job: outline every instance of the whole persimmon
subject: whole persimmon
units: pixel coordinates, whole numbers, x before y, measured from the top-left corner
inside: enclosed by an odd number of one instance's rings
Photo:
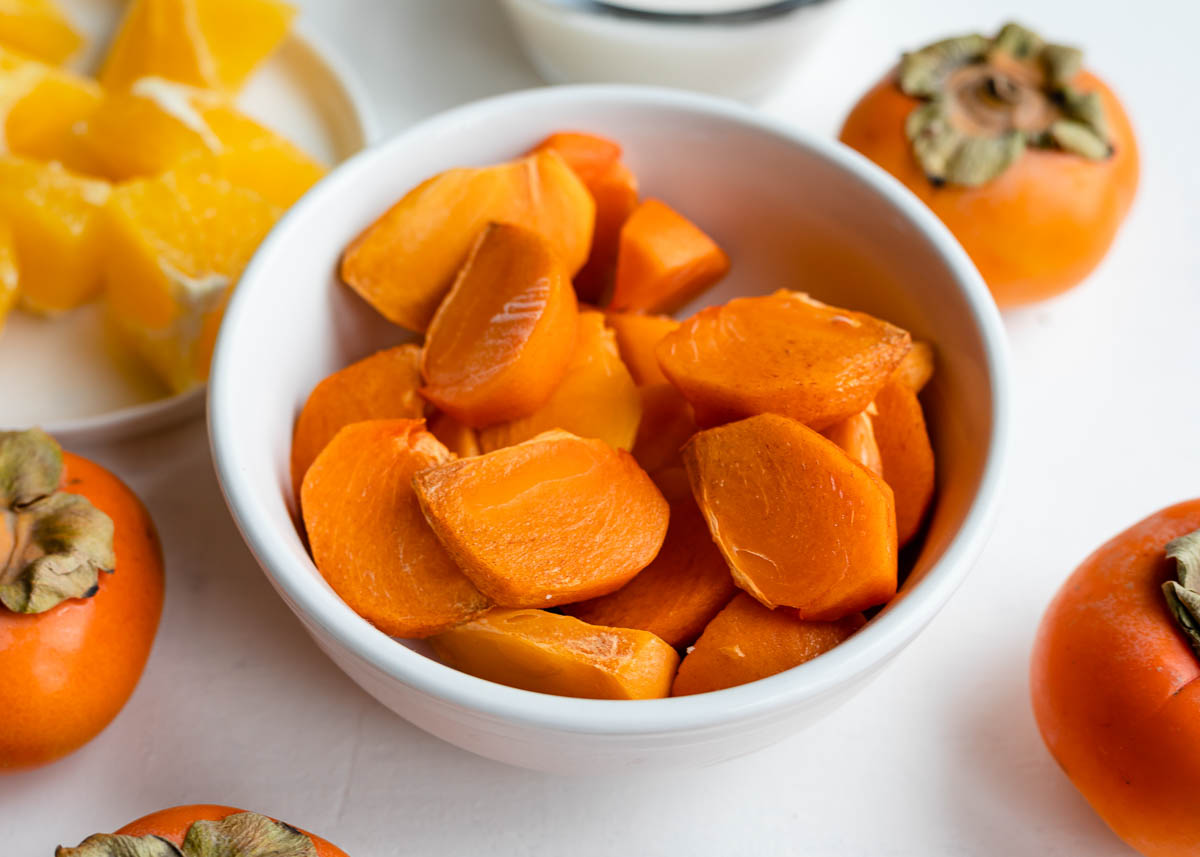
[[[1134,198],[1139,176],[1138,152],[1132,126],[1119,100],[1101,80],[1083,69],[1080,50],[1046,42],[1026,28],[1009,23],[994,39],[975,34],[943,40],[903,56],[899,66],[863,96],[846,119],[839,138],[898,178],[939,216],[972,257],[1001,307],[1024,304],[1059,294],[1081,282],[1105,256]]]
[[[89,460],[64,452],[49,435],[37,429],[19,432],[0,432],[0,677],[0,710],[5,714],[0,733],[0,770],[29,768],[49,763],[75,750],[94,738],[121,710],[141,676],[154,639],[162,609],[164,586],[162,553],[153,522],[137,497],[113,474]]]
[[[113,834],[95,834],[74,848],[59,846],[55,857],[349,857],[344,852],[326,840],[282,822],[255,813],[218,805],[190,805],[161,810],[130,823]]]
[[[1031,677],[1033,709],[1043,737],[1052,755],[1099,815],[1127,843],[1148,857],[1193,857],[1200,852],[1200,668],[1200,499],[1171,506],[1124,531],[1088,557],[1059,590],[1044,616],[1033,651]]]

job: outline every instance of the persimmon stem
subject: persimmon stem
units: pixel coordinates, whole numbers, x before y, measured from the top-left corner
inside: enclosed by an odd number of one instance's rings
[[[1177,579],[1164,582],[1163,589],[1168,607],[1194,651],[1200,657],[1200,529],[1169,542],[1166,548],[1167,557],[1175,562]]]

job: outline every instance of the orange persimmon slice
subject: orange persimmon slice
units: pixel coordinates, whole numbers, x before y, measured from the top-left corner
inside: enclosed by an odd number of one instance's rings
[[[408,344],[381,351],[328,376],[313,389],[296,421],[291,450],[291,473],[293,489],[298,495],[305,474],[316,457],[341,428],[352,423],[366,420],[396,418],[420,419],[426,405],[417,392],[421,383],[419,368],[420,347]]]
[[[563,378],[576,343],[577,301],[567,273],[550,244],[534,231],[519,226],[493,223],[485,229],[451,290],[431,321],[421,360],[421,371],[426,383],[420,392],[440,409],[466,425],[476,428],[529,415],[545,403]]]
[[[720,280],[729,270],[729,257],[713,240],[690,221],[660,200],[648,199],[641,203],[626,220],[620,232],[617,266],[611,309],[619,311],[633,310],[657,313],[674,312]]]
[[[341,265],[341,278],[386,318],[409,329],[424,333],[484,226],[493,221],[523,226],[542,235],[571,277],[589,256],[596,207],[588,190],[557,152],[543,150],[527,157],[491,167],[453,169],[432,177],[409,192],[346,249]]]
[[[480,678],[521,689],[564,696],[601,699],[645,699],[667,697],[679,661],[677,653],[667,643],[645,631],[589,625],[574,618],[531,609],[498,609],[429,640],[436,654],[447,665]]]
[[[713,537],[728,562],[736,584],[768,607],[784,606],[796,608],[801,618],[832,621],[887,601],[897,589],[897,535],[892,491],[884,481],[849,458],[837,445],[795,420],[774,414],[765,414],[697,433],[682,451],[696,501],[706,518]]]
[[[429,419],[428,430],[456,456],[462,458],[479,455],[481,451],[477,434],[475,430],[459,422],[448,414],[442,413],[437,413]]]
[[[668,334],[679,328],[680,322],[669,316],[650,314],[611,312],[606,315],[607,324],[614,331],[619,352],[636,383],[640,386],[665,383],[669,382],[659,365],[655,350],[659,342]]]
[[[303,516],[315,564],[330,586],[354,611],[390,636],[417,638],[437,633],[467,620],[491,605],[461,572],[427,525],[412,489],[414,473],[450,460],[450,453],[425,428],[422,420],[359,421],[342,429],[323,450],[305,475],[302,490]]]
[[[656,349],[662,370],[692,404],[700,425],[714,425],[761,413],[777,413],[794,418],[819,431],[865,409],[911,347],[908,332],[866,314],[823,304],[800,293],[781,290],[769,296],[736,299],[701,311],[665,337]]]
[[[483,429],[479,433],[481,448],[486,452],[524,441],[550,429],[561,429],[581,437],[602,439],[612,447],[629,450],[633,447],[642,413],[641,396],[618,352],[612,331],[606,328],[602,314],[593,310],[579,313],[575,350],[563,379],[546,402],[529,416]]]
[[[668,383],[646,385],[639,388],[642,402],[642,417],[632,452],[641,467],[648,473],[653,474],[662,469],[674,466],[682,466],[680,451],[683,446],[699,429],[695,421],[692,408],[675,387]]]
[[[894,372],[892,378],[900,381],[915,393],[919,393],[932,377],[934,370],[934,355],[932,347],[926,342],[914,341],[911,350],[905,356]]]
[[[531,150],[531,154],[541,151],[552,150],[558,153],[585,184],[589,187],[619,161],[622,151],[619,144],[602,136],[579,132],[565,131],[551,134]]]
[[[932,502],[935,488],[935,460],[921,405],[916,394],[903,380],[894,379],[883,388],[875,399],[876,415],[873,420],[882,466],[882,477],[894,491],[898,541],[901,546],[908,543],[919,531]]]
[[[563,612],[594,625],[639,629],[651,632],[676,648],[690,645],[737,591],[725,560],[713,541],[691,493],[686,474],[679,467],[656,475],[655,480],[670,503],[670,518],[666,539],[654,560],[625,586],[608,595],[563,607]]]
[[[806,662],[832,649],[850,637],[866,623],[863,616],[856,612],[834,622],[809,621],[798,618],[794,611],[784,609],[770,610],[745,593],[740,593],[710,622],[692,649],[682,661],[672,689],[672,697],[709,692],[744,684],[780,673]]]
[[[824,430],[822,434],[843,449],[851,458],[877,475],[883,474],[883,465],[879,446],[876,438],[871,411],[876,408],[869,406],[868,410],[862,411],[835,424]]]
[[[617,590],[651,562],[665,539],[669,510],[666,500],[630,455],[598,440],[588,440],[557,430],[478,457],[448,462],[416,474],[413,482],[428,522],[454,559],[479,589],[503,607],[547,607],[602,595]]]
[[[558,132],[547,137],[532,151],[553,150],[559,153],[585,184],[595,203],[595,224],[588,260],[575,276],[575,288],[581,300],[597,304],[602,302],[610,289],[615,269],[621,228],[638,204],[638,185],[635,175],[620,159],[622,150],[619,144],[598,135],[576,132]]]

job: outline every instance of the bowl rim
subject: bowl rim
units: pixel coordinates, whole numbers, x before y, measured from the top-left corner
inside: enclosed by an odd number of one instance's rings
[[[525,90],[480,100],[438,114],[349,159],[329,174],[283,218],[255,255],[229,305],[216,347],[209,389],[209,436],[219,483],[235,522],[262,569],[306,626],[390,678],[418,692],[492,718],[558,732],[612,736],[645,735],[698,730],[767,717],[834,689],[863,680],[913,639],[937,614],[967,575],[986,542],[996,516],[1009,447],[1011,409],[1008,346],[999,312],[977,269],[943,223],[896,179],[850,148],[723,98],[662,88],[636,85],[587,84]],[[981,480],[961,526],[913,594],[892,606],[851,639],[817,659],[774,676],[732,688],[687,697],[647,700],[595,700],[554,696],[507,687],[463,673],[401,645],[358,616],[288,552],[282,535],[272,531],[253,485],[245,478],[231,393],[237,374],[230,345],[246,326],[243,316],[255,280],[264,277],[312,211],[325,207],[369,175],[373,164],[423,135],[435,133],[479,115],[507,116],[532,103],[543,107],[583,100],[684,110],[744,125],[802,148],[865,185],[917,227],[957,281],[980,333],[991,390],[992,419]]]

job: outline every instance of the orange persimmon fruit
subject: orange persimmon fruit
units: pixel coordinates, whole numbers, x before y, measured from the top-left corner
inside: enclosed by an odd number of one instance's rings
[[[548,150],[556,151],[571,168],[585,185],[590,187],[592,183],[603,176],[620,160],[622,153],[621,146],[616,142],[601,136],[587,133],[570,131],[554,132],[531,149],[530,154]]]
[[[411,486],[414,474],[451,460],[450,452],[426,430],[422,420],[392,419],[357,422],[342,428],[316,458],[303,479],[300,504],[314,562],[325,580],[350,608],[388,635],[409,638],[425,637],[466,621],[491,605],[459,569],[427,525]]]
[[[563,378],[576,344],[577,301],[567,272],[553,247],[537,232],[517,225],[493,223],[485,229],[451,289],[431,322],[421,360],[422,394],[440,409],[466,425],[476,428],[529,415],[545,403]]]
[[[480,234],[490,221],[519,225],[542,235],[571,277],[586,261],[592,239],[595,205],[586,187],[557,152],[548,149],[511,162],[490,167],[453,169],[434,176],[413,189],[351,243],[342,257],[341,279],[390,321],[420,333],[425,331]]]
[[[768,607],[792,607],[804,619],[833,621],[888,601],[897,589],[897,540],[893,495],[885,482],[850,458],[840,447],[796,420],[773,414],[765,414],[697,433],[683,449],[683,457],[695,497],[713,537],[728,562],[736,584]]]
[[[915,393],[920,393],[932,377],[934,370],[934,354],[931,344],[921,341],[913,341],[911,350],[906,354],[892,374],[893,379],[901,382]]]
[[[564,696],[603,699],[639,699],[667,697],[679,659],[673,647],[649,632],[634,629],[593,626],[571,617],[530,609],[498,609],[429,640],[434,650],[444,663],[474,676],[521,689]]]
[[[707,234],[685,217],[660,200],[646,199],[630,214],[620,230],[616,272],[610,308],[617,311],[674,312],[714,285],[729,271],[730,258]]]
[[[649,564],[662,546],[670,510],[660,491],[626,451],[616,450],[602,441],[586,439],[555,429],[523,442],[481,456],[442,463],[417,473],[412,481],[427,520],[452,557],[481,592],[503,607],[548,607],[599,596],[617,590]]]
[[[642,413],[642,400],[638,389],[619,355],[613,332],[606,327],[601,312],[586,311],[579,314],[575,349],[564,376],[547,401],[528,416],[482,429],[479,433],[481,448],[486,452],[526,440],[550,429],[561,429],[582,437],[601,439],[614,448],[629,450],[633,447]]]
[[[606,317],[607,324],[614,331],[619,352],[635,382],[640,386],[664,383],[668,382],[659,365],[655,349],[666,335],[679,328],[680,322],[670,316],[627,312],[609,312]]]
[[[322,838],[289,824],[231,807],[216,805],[185,805],[157,811],[127,824],[111,835],[98,833],[74,848],[59,847],[55,857],[126,857],[144,852],[128,847],[132,844],[118,837],[132,837],[165,840],[181,850],[182,857],[213,853],[214,846],[223,854],[235,854],[239,857],[276,857],[281,854],[315,853],[315,857],[348,857],[346,853]],[[154,850],[145,853],[160,853]]]
[[[870,418],[882,469],[878,471],[893,490],[896,511],[898,543],[902,547],[916,536],[932,504],[935,488],[935,459],[922,408],[916,394],[900,380],[893,379],[880,390],[873,403],[876,413]]]
[[[700,311],[659,343],[656,351],[662,371],[693,405],[698,424],[711,426],[764,412],[786,415],[820,431],[865,409],[912,346],[908,332],[864,313],[828,306],[800,293],[781,290],[766,296],[735,299]]]
[[[1086,559],[1065,582],[1046,610],[1034,644],[1030,682],[1034,713],[1047,748],[1076,787],[1117,835],[1146,857],[1194,857],[1200,838],[1200,819],[1196,797],[1200,792],[1200,641],[1196,609],[1200,602],[1200,507],[1199,498],[1165,508],[1114,537]]]
[[[0,586],[0,705],[5,722],[0,731],[0,770],[29,768],[50,763],[86,744],[111,722],[129,699],[144,670],[158,626],[164,595],[163,556],[153,521],[137,497],[115,475],[89,460],[61,451],[49,435],[35,431],[0,433]]]
[[[691,650],[682,661],[672,687],[672,696],[682,696],[721,690],[772,676],[809,661],[841,644],[866,623],[861,613],[852,613],[841,619],[829,622],[803,620],[786,608],[768,609],[746,593],[738,593],[707,626]]]
[[[970,255],[1002,307],[1045,299],[1073,287],[1091,273],[1106,254],[1131,205],[1139,179],[1139,155],[1132,126],[1119,100],[1101,80],[1080,68],[1081,55],[1073,49],[1047,44],[1025,29],[1008,24],[994,40],[975,35],[946,40],[906,55],[898,67],[864,95],[846,119],[839,138],[898,178],[938,215]]]
[[[290,467],[293,489],[298,496],[306,472],[321,451],[341,428],[352,423],[375,419],[421,419],[425,405],[418,393],[421,382],[419,366],[421,348],[411,343],[380,351],[326,377],[313,389],[296,420],[291,448]]]
[[[693,643],[708,623],[738,592],[725,559],[714,543],[692,496],[686,473],[679,467],[655,475],[655,481],[670,504],[670,516],[666,539],[654,560],[625,586],[609,595],[564,606],[561,611],[591,624],[649,631],[676,648]]]

